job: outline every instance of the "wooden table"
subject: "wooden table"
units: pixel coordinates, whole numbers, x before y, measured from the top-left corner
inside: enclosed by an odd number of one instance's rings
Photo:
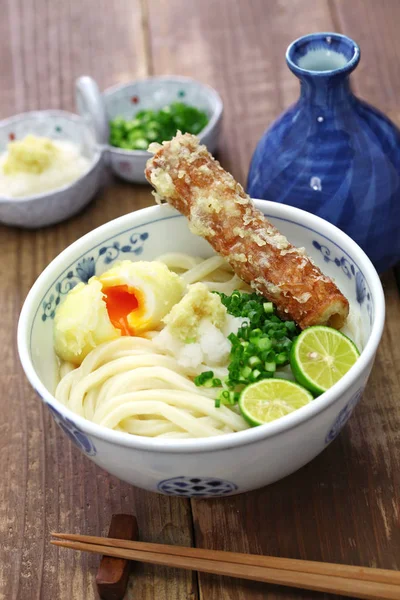
[[[400,487],[400,350],[400,299],[392,272],[383,276],[387,305],[387,325],[367,391],[349,424],[335,442],[309,465],[282,481],[249,494],[223,499],[189,501],[151,494],[122,483],[98,468],[71,445],[38,400],[22,373],[16,350],[16,325],[22,302],[38,274],[62,250],[75,239],[108,220],[153,203],[148,188],[113,181],[82,214],[61,225],[34,232],[0,227],[1,261],[0,308],[0,474],[0,600],[91,600],[95,598],[94,576],[99,558],[50,547],[50,531],[106,533],[112,512],[135,512],[138,518],[141,540],[400,569],[399,491]],[[251,154],[264,128],[298,95],[298,82],[285,66],[284,53],[290,41],[311,31],[336,30],[353,36],[362,48],[362,61],[352,79],[357,92],[395,118],[400,101],[400,2],[394,0],[157,0],[3,0],[0,28],[1,75],[0,118],[38,108],[74,109],[74,79],[85,72],[95,77],[101,88],[150,74],[174,73],[194,76],[218,88],[226,107],[219,159],[244,184]],[[127,599],[156,600],[269,600],[322,599],[325,595],[149,566],[138,566],[131,581]]]

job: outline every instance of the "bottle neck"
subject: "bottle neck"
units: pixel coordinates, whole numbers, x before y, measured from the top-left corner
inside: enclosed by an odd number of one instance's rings
[[[327,77],[311,76],[301,76],[300,81],[301,87],[300,102],[309,104],[320,107],[326,110],[333,110],[337,105],[350,104],[354,97],[350,85],[349,76],[339,76]]]

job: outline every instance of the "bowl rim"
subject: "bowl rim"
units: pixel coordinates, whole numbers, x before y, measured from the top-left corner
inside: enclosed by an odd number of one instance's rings
[[[135,79],[130,82],[114,85],[104,90],[103,95],[107,97],[111,96],[116,92],[135,85],[139,83],[154,82],[158,81],[162,82],[191,83],[205,89],[209,95],[213,97],[216,104],[216,106],[208,123],[196,136],[202,141],[206,135],[215,128],[222,116],[223,112],[223,102],[221,97],[217,90],[208,84],[202,82],[191,77],[174,75],[162,75],[160,76],[152,76]],[[145,150],[132,150],[116,147],[109,144],[104,144],[107,151],[112,153],[124,155],[128,157],[144,157],[148,158],[153,155]]]
[[[113,444],[143,451],[179,453],[184,452],[191,453],[221,450],[247,445],[275,436],[292,429],[311,419],[318,414],[323,412],[336,402],[347,389],[351,388],[373,360],[382,335],[385,316],[385,300],[381,281],[371,261],[360,247],[350,237],[335,226],[321,218],[298,208],[269,201],[255,199],[254,205],[270,217],[285,218],[290,221],[297,216],[297,222],[323,237],[331,238],[324,234],[333,234],[336,244],[344,243],[352,254],[350,258],[356,264],[362,264],[362,271],[370,286],[375,308],[375,317],[369,339],[358,360],[348,373],[331,388],[311,403],[288,415],[270,423],[242,431],[209,438],[174,439],[162,440],[144,437],[112,430],[94,423],[74,413],[55,398],[41,382],[33,366],[29,351],[29,327],[31,312],[36,310],[35,297],[41,293],[42,283],[52,273],[59,272],[65,262],[65,257],[80,247],[84,247],[94,234],[100,235],[117,228],[137,216],[141,226],[154,221],[158,217],[163,216],[180,215],[177,211],[166,205],[153,206],[138,210],[108,222],[86,234],[74,242],[55,257],[39,276],[27,295],[21,311],[18,324],[17,341],[19,356],[26,376],[41,399],[60,413],[65,418],[72,420],[84,433]]]
[[[103,154],[103,148],[96,143],[93,143],[93,156],[91,160],[89,169],[73,181],[62,186],[46,192],[19,197],[6,196],[0,194],[0,204],[22,204],[26,202],[32,202],[46,198],[55,196],[73,188],[81,182],[84,178],[92,173],[98,165],[102,158]],[[88,130],[89,127],[82,117],[74,113],[68,111],[53,109],[47,110],[35,110],[17,114],[0,121],[0,129],[15,122],[19,122],[24,119],[30,117],[62,117],[67,119]]]

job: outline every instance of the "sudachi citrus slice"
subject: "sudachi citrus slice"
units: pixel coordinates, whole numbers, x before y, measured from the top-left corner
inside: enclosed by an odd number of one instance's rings
[[[288,380],[276,378],[262,380],[248,386],[242,391],[239,401],[239,407],[244,418],[253,426],[259,425],[271,422],[284,416],[300,408],[313,400],[313,396],[305,389],[296,383]]]
[[[345,375],[358,359],[360,354],[354,343],[346,336],[338,330],[324,326],[314,326],[306,329],[300,334],[292,346],[290,360],[291,368],[296,379],[300,384],[316,394],[322,393],[331,387]]]

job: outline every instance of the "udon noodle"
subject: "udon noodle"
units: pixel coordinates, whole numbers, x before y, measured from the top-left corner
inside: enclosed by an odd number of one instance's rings
[[[215,436],[248,428],[247,424],[236,407],[223,405],[216,409],[214,399],[221,388],[206,389],[197,387],[193,382],[194,377],[204,371],[213,370],[215,375],[222,378],[227,374],[227,368],[202,364],[198,368],[184,367],[174,358],[158,347],[154,340],[158,331],[150,331],[145,337],[125,336],[113,341],[104,343],[91,351],[78,368],[68,363],[62,363],[60,369],[61,380],[56,389],[56,398],[76,413],[100,425],[120,431],[143,436],[167,438],[190,438]],[[222,292],[229,295],[236,289],[247,290],[247,286],[233,272],[222,257],[214,256],[206,260],[179,253],[169,253],[156,258],[182,277],[187,285],[202,281],[211,290]]]

